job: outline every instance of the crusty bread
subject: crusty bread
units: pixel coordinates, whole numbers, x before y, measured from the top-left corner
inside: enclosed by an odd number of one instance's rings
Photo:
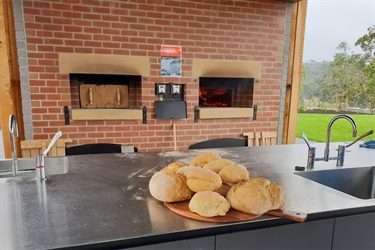
[[[215,192],[209,191],[203,191],[195,194],[192,198],[189,203],[189,209],[193,212],[205,217],[221,216],[225,216],[227,212],[228,212],[230,208],[230,204],[224,197],[219,194]]]
[[[213,191],[216,192],[225,197],[226,196],[228,192],[231,187],[231,186],[225,183],[221,183],[223,184],[218,188]]]
[[[211,152],[202,152],[196,156],[190,161],[189,166],[202,167],[206,164],[212,161],[219,159],[221,159],[221,156],[215,153]]]
[[[287,199],[285,190],[277,183],[271,183],[269,187],[270,195],[271,193],[272,210],[277,209],[282,209],[285,207]]]
[[[222,180],[222,182],[232,184],[237,183],[241,181],[245,181],[249,180],[249,173],[248,171],[243,165],[239,164],[235,164],[233,165],[229,165],[224,167],[219,173],[220,176]]]
[[[218,173],[225,167],[229,165],[234,165],[234,163],[233,161],[221,158],[222,159],[219,159],[209,162],[203,166],[203,168],[207,168],[217,173]]]
[[[204,191],[212,191],[218,188],[222,185],[222,182],[220,176],[216,173],[208,169],[188,166],[187,167],[183,167],[178,170],[178,174],[182,175],[186,178],[186,182],[188,186],[191,190],[195,192]]]
[[[149,183],[149,189],[152,196],[156,199],[160,201],[167,202],[173,202],[186,200],[192,198],[193,192],[189,188],[186,183],[186,181],[184,177],[169,169],[164,169],[163,171],[159,171],[152,176]]]
[[[172,170],[177,173],[178,169],[182,167],[187,166],[187,164],[180,162],[173,162],[169,164],[164,168],[163,167],[162,172],[164,169],[168,169]]]
[[[228,192],[226,198],[230,203],[232,208],[245,213],[256,214],[263,214],[269,210],[281,208],[285,205],[286,199],[284,190],[280,186],[275,184],[273,186],[270,181],[266,179],[262,178],[255,178],[245,182],[241,182],[233,186]]]

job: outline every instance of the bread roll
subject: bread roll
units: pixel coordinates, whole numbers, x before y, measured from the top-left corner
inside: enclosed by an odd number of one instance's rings
[[[222,182],[232,184],[237,183],[241,181],[245,181],[249,180],[249,173],[247,169],[243,165],[239,164],[235,164],[233,165],[229,165],[223,168],[219,173],[220,176],[222,180]]]
[[[165,169],[169,169],[172,170],[177,173],[178,169],[187,165],[187,164],[180,162],[174,162],[169,164],[168,163],[167,167],[163,168],[162,171]]]
[[[271,183],[269,187],[270,195],[271,193],[272,210],[277,209],[282,209],[285,207],[287,199],[285,190],[277,183]]]
[[[268,187],[271,183],[267,179],[261,178],[256,178],[245,182],[241,182],[233,186],[228,192],[226,198],[230,203],[232,208],[245,213],[254,214],[258,215],[263,214],[269,210],[273,208],[271,197]]]
[[[227,212],[228,212],[230,208],[230,204],[224,197],[219,194],[215,192],[209,191],[201,191],[203,192],[199,192],[194,195],[189,203],[189,209],[193,212],[205,217],[221,216],[225,216]]]
[[[191,190],[195,192],[206,191],[212,191],[218,188],[222,185],[222,182],[220,176],[216,173],[208,169],[188,166],[187,167],[183,167],[178,170],[178,174],[183,175],[186,179],[186,183]]]
[[[189,166],[202,167],[206,164],[212,161],[219,159],[221,159],[220,155],[216,154],[217,153],[208,152],[204,152],[199,154],[190,161]]]
[[[192,197],[193,193],[186,184],[186,180],[183,176],[179,175],[172,170],[168,169],[165,169],[156,173],[151,177],[149,184],[149,189],[152,196],[156,199],[160,201],[167,202],[173,202],[186,200]]]
[[[209,162],[203,166],[203,168],[207,168],[217,173],[218,173],[225,167],[229,165],[234,165],[234,162],[230,161],[231,160],[224,159],[220,158],[222,159],[219,159]]]

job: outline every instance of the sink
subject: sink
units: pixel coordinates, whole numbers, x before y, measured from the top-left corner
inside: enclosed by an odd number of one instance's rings
[[[323,170],[300,172],[296,172],[295,174],[324,185],[342,192],[361,199],[371,199],[375,198],[375,165],[370,167],[344,168],[327,170]]]
[[[53,175],[66,174],[68,171],[68,157],[45,157],[45,171],[47,177]],[[35,171],[36,163],[36,158],[17,158],[19,173],[18,178],[26,177],[35,177],[36,175]],[[0,178],[8,178],[12,177],[14,178],[11,172],[12,168],[12,159],[6,159],[4,160],[0,160]]]

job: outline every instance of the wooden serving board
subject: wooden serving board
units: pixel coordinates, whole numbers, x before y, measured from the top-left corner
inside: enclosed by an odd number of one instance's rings
[[[210,222],[223,223],[236,222],[247,221],[252,220],[263,215],[248,214],[240,212],[234,209],[230,209],[225,216],[205,217],[199,215],[189,210],[189,200],[186,201],[169,203],[167,202],[164,203],[167,208],[173,212],[184,217],[201,221]],[[299,222],[303,222],[307,220],[307,216],[305,213],[292,211],[280,210],[271,210],[265,213],[265,214],[284,218],[292,220]]]
[[[210,222],[221,223],[236,222],[247,221],[252,220],[261,216],[262,215],[256,215],[243,213],[238,211],[231,208],[227,213],[225,216],[205,217],[199,215],[195,213],[190,211],[188,204],[189,204],[189,200],[186,201],[169,203],[165,202],[165,206],[173,212],[184,217],[201,221]]]

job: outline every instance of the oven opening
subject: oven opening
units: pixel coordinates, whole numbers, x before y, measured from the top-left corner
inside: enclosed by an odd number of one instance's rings
[[[199,77],[199,107],[252,107],[253,103],[253,96],[254,78],[228,78],[206,77]]]
[[[141,76],[135,75],[98,74],[76,73],[72,73],[69,75],[70,81],[70,89],[72,101],[72,108],[86,108],[90,109],[101,108],[120,108],[124,109],[133,108],[140,108],[141,80]]]

